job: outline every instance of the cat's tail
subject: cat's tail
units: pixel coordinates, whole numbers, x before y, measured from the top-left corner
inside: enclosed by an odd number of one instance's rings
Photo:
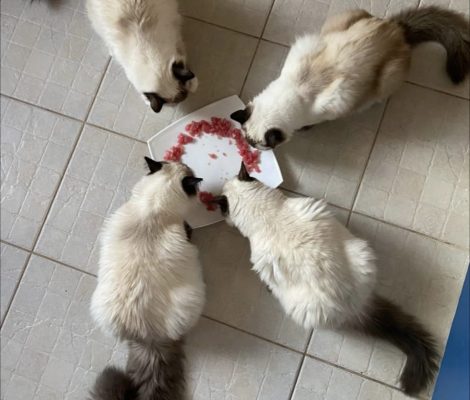
[[[91,400],[150,400],[154,399],[165,400],[183,400],[185,391],[184,366],[184,355],[183,344],[181,340],[149,345],[150,344],[133,341],[129,341],[129,356],[125,372],[113,367],[107,367],[97,379],[94,387],[91,392]]]
[[[407,355],[407,360],[400,379],[402,388],[406,394],[411,395],[417,394],[427,386],[433,379],[438,369],[439,361],[439,355],[437,351],[435,341],[430,333],[412,316],[403,311],[401,308],[389,301],[375,294],[372,301],[369,305],[368,312],[365,317],[361,319],[355,327],[372,336],[383,339],[393,344],[403,351]]]
[[[407,10],[391,17],[391,20],[395,21],[404,29],[406,41],[411,45],[417,44],[428,41],[435,41],[440,43],[446,48],[447,54],[447,72],[452,81],[457,84],[464,80],[470,69],[470,26],[468,18],[454,11],[434,6],[429,6],[416,9]]]
[[[129,400],[137,398],[137,389],[128,375],[124,372],[113,366],[107,366],[98,377],[90,394],[92,400]]]

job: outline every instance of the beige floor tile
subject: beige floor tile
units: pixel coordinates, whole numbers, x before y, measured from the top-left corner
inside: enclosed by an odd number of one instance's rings
[[[272,4],[273,0],[235,0],[229,1],[207,0],[181,0],[180,5],[182,14],[188,16],[200,19],[231,29],[257,36],[260,36],[267,17]]]
[[[189,398],[196,400],[218,399],[269,400],[287,400],[295,379],[297,369],[301,359],[301,355],[256,338],[209,320],[202,318],[187,340],[188,374]]]
[[[392,98],[389,104],[364,176],[355,207],[357,211],[428,235],[452,243],[467,247],[469,238],[468,227],[468,187],[469,183],[468,172],[469,142],[468,134],[469,114],[469,105],[467,101],[408,84]]]
[[[86,14],[85,1],[65,2],[59,7],[49,7],[46,1],[4,0],[1,8],[2,34],[1,78],[2,82],[1,93],[80,119],[84,119],[92,102],[109,59],[109,55],[103,44],[91,27]]]
[[[306,356],[301,370],[292,399],[295,400],[377,400],[381,399],[394,400],[403,400],[410,399],[401,392],[363,378],[359,376],[323,363]]]
[[[148,150],[145,144],[94,127],[86,126],[71,160],[62,183],[40,236],[36,248],[38,252],[86,271],[96,274],[99,250],[98,236],[105,218],[109,215],[128,199],[132,188],[145,172],[143,156],[148,154]]]

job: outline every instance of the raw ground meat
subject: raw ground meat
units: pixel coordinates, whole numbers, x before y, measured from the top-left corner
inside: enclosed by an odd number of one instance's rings
[[[229,144],[232,145],[234,141],[239,154],[242,158],[248,172],[260,172],[259,164],[260,162],[260,151],[251,148],[244,138],[241,131],[233,126],[230,120],[222,118],[212,117],[210,121],[203,120],[197,121],[193,121],[186,125],[185,129],[188,134],[180,133],[177,139],[177,144],[173,146],[164,153],[164,161],[170,161],[179,162],[182,156],[185,152],[185,145],[193,142],[204,134],[214,135],[221,139],[225,138],[229,139]],[[206,205],[207,210],[213,211],[217,209],[215,204],[208,202],[215,197],[209,192],[199,192],[199,200]],[[213,159],[217,159],[219,157],[214,153],[207,154]],[[227,154],[223,153],[224,157]]]
[[[215,204],[210,201],[214,200],[214,198],[213,194],[209,192],[202,191],[198,193],[199,199],[204,205],[205,205],[207,210],[211,211],[215,211],[217,208],[216,204]]]
[[[260,172],[259,164],[260,160],[260,150],[252,150],[252,149],[245,140],[240,130],[233,127],[232,123],[228,120],[223,118],[212,117],[210,122],[205,120],[197,121],[193,121],[185,127],[186,131],[194,138],[201,137],[203,133],[208,134],[215,135],[220,138],[229,138],[229,144],[233,144],[232,140],[234,140],[237,147],[238,151],[244,162],[248,172]],[[215,158],[210,154],[211,158]]]

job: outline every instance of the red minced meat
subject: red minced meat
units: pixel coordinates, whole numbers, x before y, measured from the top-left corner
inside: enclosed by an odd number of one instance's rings
[[[201,190],[198,194],[199,200],[205,205],[207,210],[211,211],[215,211],[217,209],[217,205],[211,201],[215,200],[214,199],[213,193],[202,191]]]
[[[200,137],[204,134],[216,135],[219,138],[228,138],[230,146],[234,141],[239,153],[243,160],[248,172],[260,172],[259,164],[261,154],[259,150],[253,150],[247,143],[239,129],[233,127],[232,122],[224,118],[212,117],[210,121],[203,120],[197,121],[193,121],[186,125],[185,130],[189,135],[182,133],[178,134],[177,144],[165,152],[163,157],[165,161],[170,161],[179,162],[185,151],[185,145],[194,142],[196,138]],[[215,160],[217,157],[213,152],[208,155]]]

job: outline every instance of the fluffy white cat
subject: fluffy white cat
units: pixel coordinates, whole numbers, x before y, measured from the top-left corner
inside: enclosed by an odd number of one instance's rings
[[[238,228],[242,235],[249,238],[253,268],[279,301],[287,314],[307,329],[321,327],[358,329],[364,333],[390,341],[407,354],[407,362],[401,377],[402,386],[407,394],[415,394],[421,391],[432,379],[437,369],[438,356],[433,338],[416,320],[391,302],[376,294],[376,268],[374,252],[365,241],[354,236],[327,211],[325,201],[309,198],[288,198],[279,190],[270,188],[250,177],[243,165],[238,176],[224,185],[223,194],[215,199],[229,223]]]
[[[181,33],[181,17],[178,11],[178,5],[176,0],[87,0],[88,14],[94,28],[106,43],[111,53],[122,66],[129,80],[138,92],[142,94],[155,112],[159,112],[165,103],[177,103],[184,100],[189,92],[194,92],[197,88],[197,78],[188,68],[186,64],[186,52]]]
[[[184,398],[184,383],[182,338],[197,321],[202,311],[205,298],[205,290],[197,248],[189,242],[190,230],[183,217],[197,191],[197,184],[202,179],[194,177],[192,172],[187,166],[177,163],[162,163],[146,158],[151,173],[135,184],[130,200],[117,210],[105,224],[101,238],[101,251],[99,263],[98,283],[91,302],[91,313],[98,325],[118,339],[127,341],[129,345],[129,359],[125,373],[113,367],[106,368],[98,379],[92,392],[93,400],[142,399],[179,400]]]
[[[411,46],[426,41],[438,41],[447,49],[447,73],[454,83],[459,83],[464,79],[470,69],[470,39],[468,18],[452,11],[436,7],[424,7],[403,12],[388,19],[377,18],[362,10],[350,11],[327,20],[319,35],[312,34],[299,38],[291,48],[279,77],[271,83],[244,108],[235,112],[230,116],[241,124],[246,138],[252,145],[261,149],[273,148],[291,138],[294,131],[325,121],[342,117],[389,97],[405,79],[409,68],[411,53]]]

